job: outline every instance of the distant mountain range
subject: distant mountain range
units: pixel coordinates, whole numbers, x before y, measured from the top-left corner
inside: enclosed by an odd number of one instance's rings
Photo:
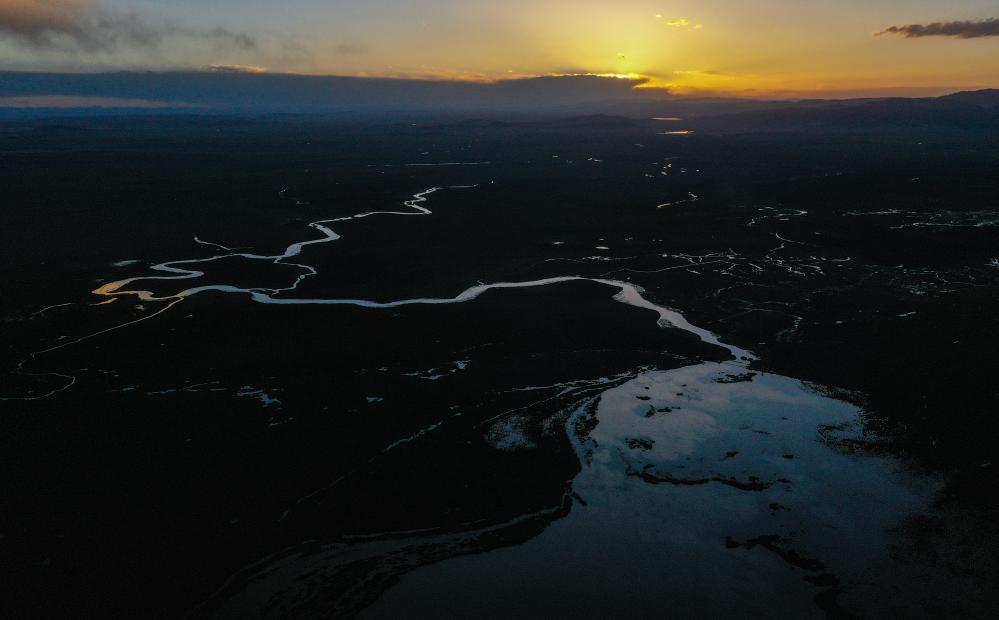
[[[814,101],[787,103],[768,108],[716,115],[701,119],[700,126],[707,129],[752,128],[763,130],[785,128],[827,127],[904,126],[980,127],[999,128],[999,90],[988,90],[961,92],[936,98],[894,98],[835,101]]]
[[[443,123],[461,123],[467,128],[484,128],[561,118],[560,124],[625,128],[636,119],[674,116],[697,121],[698,127],[706,130],[795,128],[821,126],[920,125],[999,127],[999,89],[960,92],[940,97],[831,100],[765,100],[674,96],[662,89],[634,88],[642,81],[586,75],[555,76],[484,83],[193,71],[189,72],[128,72],[76,74],[0,72],[0,117],[13,117],[79,114],[317,113],[399,117],[403,115],[437,115]]]
[[[631,100],[641,95],[633,87],[642,82],[587,75],[542,77],[488,83],[246,73],[234,72],[125,72],[86,74],[23,73],[0,73],[0,98],[16,98],[25,107],[44,107],[48,98],[61,107],[70,107],[74,97],[85,103],[121,108],[243,112],[335,112],[380,113],[396,111],[478,111],[531,113],[577,105],[595,105],[606,102]]]

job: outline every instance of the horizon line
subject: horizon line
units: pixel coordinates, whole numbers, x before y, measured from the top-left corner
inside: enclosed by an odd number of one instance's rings
[[[713,98],[759,100],[764,99],[783,101],[903,98],[908,99],[931,98],[966,92],[999,89],[999,85],[951,86],[930,86],[896,85],[885,86],[800,89],[736,90],[680,89],[655,82],[655,77],[636,73],[557,72],[490,77],[451,77],[432,75],[367,75],[304,73],[285,71],[271,71],[261,67],[248,67],[224,65],[209,65],[200,67],[154,68],[106,68],[91,70],[46,70],[0,69],[0,74],[97,76],[102,75],[170,75],[185,74],[256,77],[275,77],[383,82],[414,82],[430,84],[455,84],[486,87],[518,82],[552,79],[570,79],[589,78],[633,83],[632,91],[681,99],[696,99]],[[40,97],[64,95],[58,92],[50,95],[34,95]]]

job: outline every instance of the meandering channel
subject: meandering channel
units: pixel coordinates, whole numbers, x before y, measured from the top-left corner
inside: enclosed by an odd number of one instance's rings
[[[254,302],[277,305],[346,305],[377,309],[386,309],[412,305],[433,305],[463,303],[475,300],[489,290],[545,286],[574,281],[590,281],[619,289],[613,299],[625,304],[654,311],[659,315],[658,324],[662,327],[672,327],[695,334],[704,342],[725,348],[736,360],[749,360],[754,356],[749,352],[721,342],[715,334],[691,324],[680,312],[654,303],[644,297],[640,288],[633,284],[618,280],[570,275],[520,282],[502,282],[475,285],[466,289],[453,297],[424,297],[381,302],[363,299],[345,298],[296,298],[284,296],[297,289],[303,280],[318,273],[314,267],[302,262],[287,262],[293,258],[299,257],[306,247],[333,242],[342,237],[328,225],[379,215],[408,216],[432,216],[432,211],[423,205],[431,195],[445,188],[433,187],[417,193],[403,203],[410,211],[371,211],[343,217],[313,221],[307,226],[322,233],[323,237],[291,243],[281,254],[265,255],[243,252],[230,252],[199,259],[174,260],[153,265],[151,269],[169,274],[161,276],[140,276],[110,282],[94,290],[94,294],[106,297],[133,296],[145,302],[178,301],[205,292],[217,292],[248,295]],[[200,278],[205,274],[195,266],[230,258],[240,258],[252,261],[261,261],[298,267],[303,271],[289,286],[278,288],[245,287],[223,284],[196,286],[169,295],[157,295],[152,291],[130,287],[141,282],[156,281],[182,281]]]

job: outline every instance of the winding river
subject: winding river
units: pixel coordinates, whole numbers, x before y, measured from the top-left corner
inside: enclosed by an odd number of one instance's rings
[[[244,609],[269,610],[277,616],[290,607],[308,610],[318,587],[358,565],[403,578],[364,612],[369,617],[535,617],[579,615],[658,617],[664,615],[821,617],[857,600],[868,602],[891,596],[907,583],[907,572],[891,556],[891,529],[928,506],[935,489],[931,480],[917,483],[892,459],[865,454],[861,410],[794,379],[749,370],[754,354],[720,341],[716,335],[692,324],[680,313],[647,300],[638,286],[624,281],[568,275],[529,281],[478,284],[450,297],[424,297],[381,302],[363,299],[295,297],[300,283],[318,272],[301,257],[308,247],[339,240],[333,224],[375,216],[429,216],[428,198],[443,188],[434,187],[415,194],[400,211],[372,211],[308,224],[322,236],[288,245],[281,254],[267,255],[236,251],[196,238],[197,243],[225,250],[208,258],[168,261],[151,267],[162,275],[133,277],[105,284],[92,292],[106,298],[132,296],[143,302],[170,302],[161,312],[191,296],[210,291],[248,296],[253,302],[277,305],[347,305],[376,309],[471,302],[490,290],[548,286],[585,279],[615,289],[615,301],[657,313],[659,327],[681,329],[730,352],[731,361],[702,363],[671,370],[639,370],[624,380],[584,379],[574,383],[578,397],[566,428],[583,468],[571,484],[571,511],[559,519],[560,507],[489,527],[449,533],[394,532],[370,535],[267,559],[233,577],[224,596],[212,602],[221,617],[238,616]],[[142,284],[185,284],[205,275],[198,266],[232,258],[286,265],[301,271],[286,287],[270,288],[212,284],[159,294]],[[481,553],[480,539],[531,520],[552,521],[540,535],[523,544]],[[497,449],[528,449],[513,438],[493,442]],[[502,436],[510,420],[498,420],[484,432]],[[415,557],[412,549],[445,549],[432,557]],[[885,583],[885,574],[898,576],[898,582]]]

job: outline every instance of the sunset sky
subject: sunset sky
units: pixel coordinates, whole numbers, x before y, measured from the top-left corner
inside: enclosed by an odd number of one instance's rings
[[[679,93],[719,93],[755,96],[925,94],[999,85],[999,5],[995,0],[725,0],[380,0],[376,2],[333,0],[29,0],[0,0],[0,70],[93,71],[112,69],[198,69],[211,67],[295,73],[481,80],[570,73],[637,75]]]

